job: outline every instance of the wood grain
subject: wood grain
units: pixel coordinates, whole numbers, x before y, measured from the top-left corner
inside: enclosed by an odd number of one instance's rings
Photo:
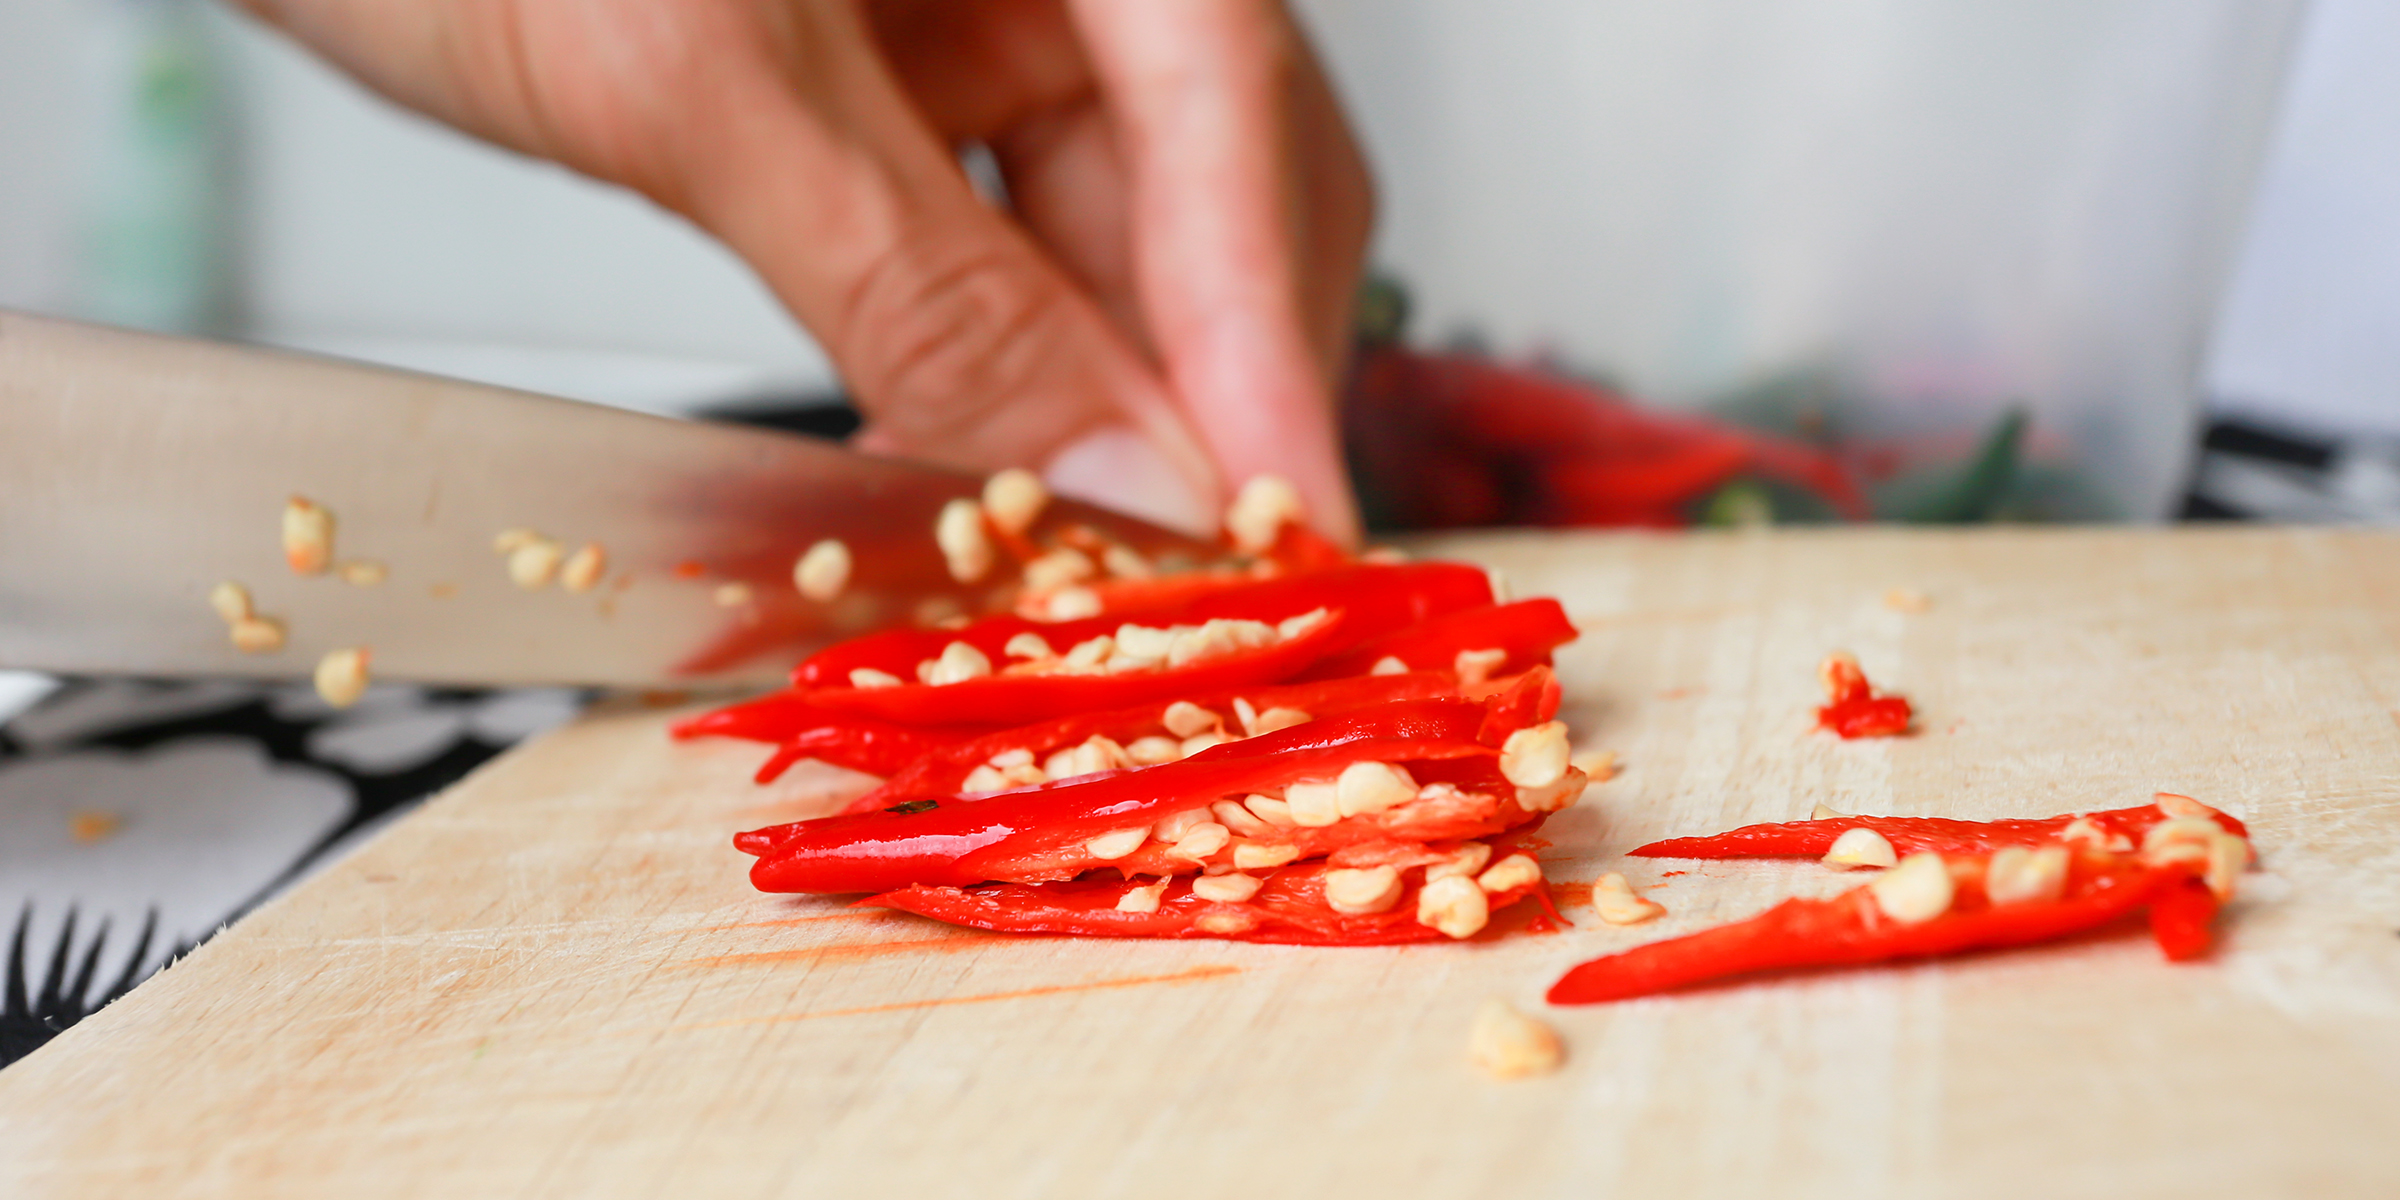
[[[1991,531],[1469,537],[1426,548],[1502,566],[1521,593],[1562,595],[1587,635],[1560,657],[1579,745],[1619,750],[1626,769],[1553,827],[1552,875],[1576,882],[1621,869],[1670,910],[1657,924],[1618,930],[1586,918],[1567,934],[1359,951],[995,937],[748,890],[730,831],[823,808],[861,778],[805,769],[762,791],[745,782],[756,747],[669,744],[662,712],[607,710],[506,757],[0,1077],[0,1194],[35,1196],[1115,1196],[1140,1194],[1869,1197],[2400,1195],[2400,538],[2344,532]],[[1777,979],[1605,1007],[1548,1011],[1572,1057],[1556,1076],[1504,1085],[1472,1073],[1464,1039],[1476,1003],[1497,994],[1532,1010],[1555,975],[1581,958],[1853,882],[1810,864],[1706,865],[1620,858],[1641,840],[1805,815],[1815,802],[1854,812],[2012,816],[2139,803],[2158,788],[2189,792],[2249,819],[2264,857],[2213,961],[2170,967],[2138,933],[1938,964]],[[1838,646],[1920,705],[1919,734],[1847,745],[1807,731],[1816,659]],[[1921,615],[1882,606],[1894,586],[1932,598]]]

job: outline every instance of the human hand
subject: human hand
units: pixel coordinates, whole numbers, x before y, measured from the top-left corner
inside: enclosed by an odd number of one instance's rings
[[[1347,539],[1357,532],[1329,398],[1343,360],[1372,203],[1367,173],[1322,73],[1278,0],[244,0],[249,6],[394,99],[485,138],[636,189],[730,244],[821,340],[868,417],[861,445],[974,470],[1041,464],[1058,488],[1188,527],[1212,527],[1230,483],[1270,471],[1296,482],[1322,530]],[[979,198],[957,163],[957,148],[975,141],[990,147],[1009,189],[1005,212]]]

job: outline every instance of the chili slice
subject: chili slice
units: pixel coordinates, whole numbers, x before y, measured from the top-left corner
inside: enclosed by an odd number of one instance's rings
[[[1905,698],[1876,693],[1855,660],[1845,653],[1829,655],[1820,665],[1820,677],[1829,702],[1815,710],[1819,727],[1833,731],[1844,739],[1878,736],[1896,736],[1906,732],[1914,711]]]
[[[1987,853],[2004,846],[2036,846],[2060,842],[2076,822],[2088,822],[2108,843],[2127,849],[2139,846],[2150,829],[2170,817],[2166,811],[2156,805],[2044,818],[1976,821],[1921,817],[1844,816],[1817,820],[1753,825],[1706,837],[1670,839],[1646,844],[1628,852],[1634,856],[1715,859],[1754,857],[1823,857],[1843,832],[1859,828],[1871,829],[1888,840],[1899,855],[1930,851],[1951,854]],[[2212,810],[2210,815],[2226,832],[2248,838],[2246,826],[2235,817]]]
[[[1325,863],[1308,862],[1284,867],[1266,876],[1260,889],[1246,902],[1211,901],[1195,895],[1191,878],[1170,880],[1152,912],[1120,911],[1117,906],[1130,894],[1149,886],[1134,881],[1097,879],[1035,884],[998,884],[972,888],[916,886],[868,897],[856,903],[909,912],[957,925],[1009,933],[1116,937],[1199,938],[1304,945],[1386,945],[1447,940],[1445,933],[1417,921],[1417,903],[1423,880],[1405,882],[1400,897],[1384,912],[1345,915],[1330,908],[1324,897]],[[1489,910],[1496,912],[1535,894],[1543,886],[1538,880],[1486,895]]]
[[[1502,605],[1490,605],[1443,614],[1328,658],[1307,670],[1309,678],[1328,678],[1365,673],[1384,658],[1397,658],[1413,670],[1450,669],[1462,651],[1497,649],[1506,651],[1506,661],[1490,670],[1493,675],[1512,674],[1550,661],[1551,650],[1580,636],[1556,599],[1539,598]]]
[[[2197,880],[2200,868],[2187,861],[2151,866],[2131,856],[2082,854],[2071,857],[2063,892],[2056,898],[1993,905],[1983,888],[1989,857],[1943,857],[1957,892],[1948,910],[1918,923],[1904,923],[1885,913],[1875,899],[1872,883],[1826,899],[1789,899],[1750,919],[1591,960],[1572,969],[1548,991],[1554,1004],[1583,1004],[1619,1000],[1755,972],[1868,963],[1942,955],[2047,941],[2106,926],[2173,895],[2172,904],[2187,904],[2185,882]],[[2188,937],[2189,917],[2173,916],[2177,937]],[[2170,956],[2189,952],[2187,941],[2165,946]]]

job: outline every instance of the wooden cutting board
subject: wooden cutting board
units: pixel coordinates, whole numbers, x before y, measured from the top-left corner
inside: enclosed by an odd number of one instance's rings
[[[667,712],[611,708],[507,756],[0,1077],[0,1192],[13,1196],[1213,1196],[2400,1196],[2400,539],[2348,532],[1993,531],[1466,537],[1424,548],[1500,566],[1523,594],[1561,595],[1586,635],[1558,659],[1580,746],[1618,749],[1626,770],[1553,825],[1552,877],[1577,882],[1620,869],[1669,908],[1659,923],[1617,930],[1570,903],[1573,931],[1392,950],[1002,938],[749,890],[731,831],[823,810],[862,777],[802,769],[769,790],[748,784],[758,747],[667,742]],[[1837,810],[2009,817],[2141,803],[2159,788],[2189,792],[2250,820],[2263,856],[2211,962],[2168,966],[2138,931],[1966,960],[1778,979],[1597,1008],[1542,1010],[1545,986],[1579,959],[1856,883],[1811,863],[1702,864],[1621,858],[1642,840]],[[1920,706],[1914,737],[1846,744],[1807,731],[1818,657],[1837,647]],[[1544,1014],[1571,1047],[1564,1071],[1525,1083],[1487,1081],[1465,1061],[1470,1014],[1489,995]],[[1888,588],[1922,591],[1931,609],[1907,614],[1882,603]]]

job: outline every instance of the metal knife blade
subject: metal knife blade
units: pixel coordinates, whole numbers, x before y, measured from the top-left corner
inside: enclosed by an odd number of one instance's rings
[[[980,611],[999,599],[989,586],[964,590],[949,579],[930,532],[944,501],[978,493],[981,480],[776,432],[661,418],[493,387],[324,359],[0,312],[0,665],[70,672],[301,677],[331,648],[370,646],[375,676],[444,683],[663,686],[772,682],[804,652],[833,638],[948,611]],[[501,530],[523,527],[574,546],[599,542],[610,566],[590,593],[515,587],[492,543]],[[336,518],[335,560],[381,563],[387,578],[371,587],[291,572],[281,556],[280,512],[293,494],[328,508]],[[207,595],[228,579],[249,588],[258,612],[285,622],[289,641],[272,656],[237,652]],[[1063,500],[1048,521],[1081,521],[1149,556],[1207,553],[1199,543],[1128,517]],[[850,589],[829,605],[803,600],[791,579],[797,555],[821,537],[846,541],[856,561]]]

